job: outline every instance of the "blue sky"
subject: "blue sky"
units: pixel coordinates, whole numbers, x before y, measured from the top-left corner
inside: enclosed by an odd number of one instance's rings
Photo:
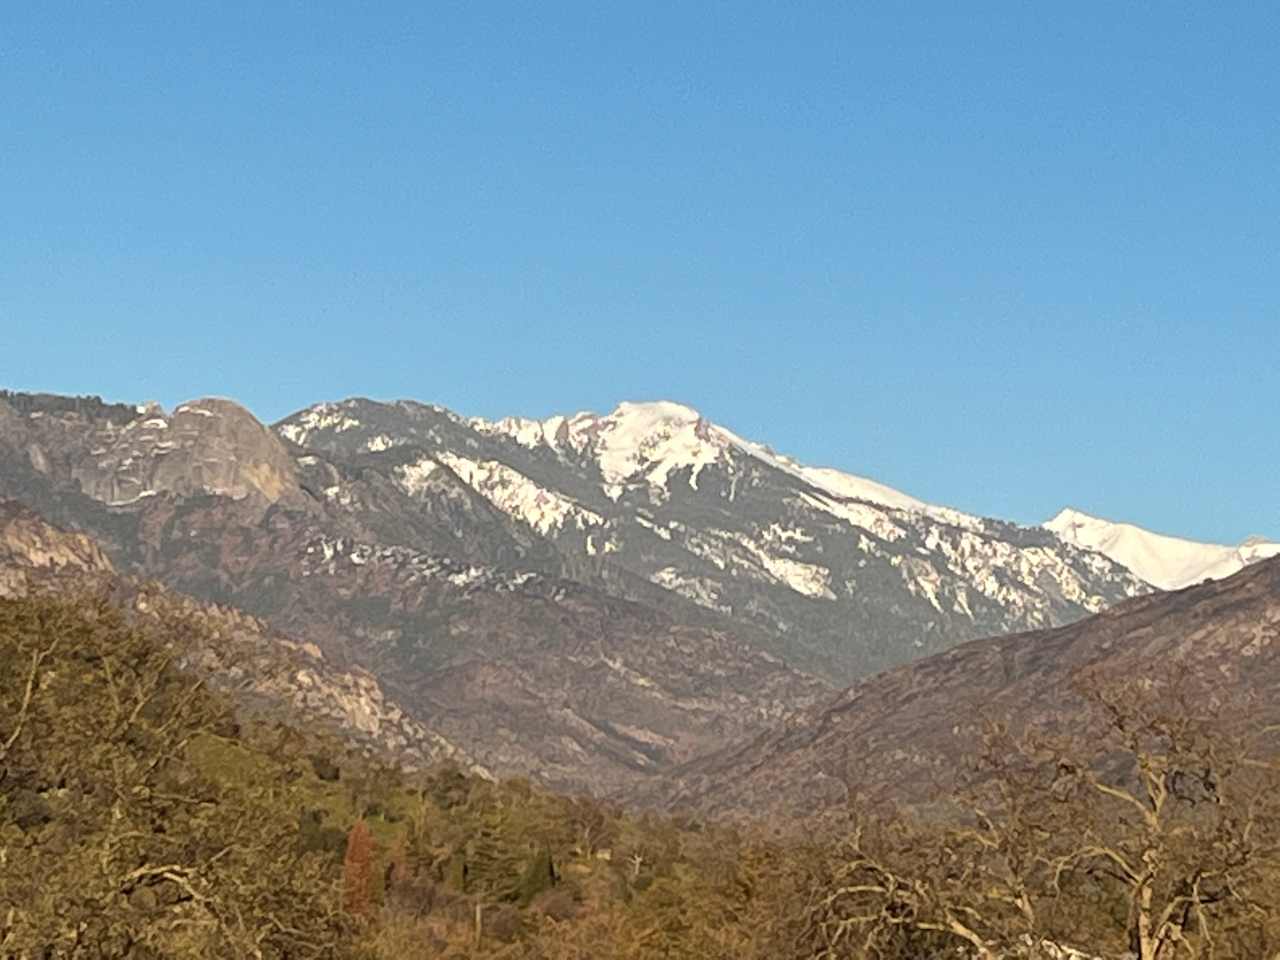
[[[18,4],[0,23],[0,385],[169,403],[208,393],[235,396],[268,421],[321,398],[413,396],[481,416],[609,409],[621,399],[675,399],[798,458],[865,474],[927,499],[1022,521],[1041,521],[1064,504],[1184,535],[1233,542],[1252,532],[1280,536],[1280,218],[1278,8],[1262,4],[385,3],[377,4]]]

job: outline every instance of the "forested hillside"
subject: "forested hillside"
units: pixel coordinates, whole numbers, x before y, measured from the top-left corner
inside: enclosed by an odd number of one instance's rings
[[[446,766],[412,776],[376,765],[325,735],[267,719],[238,719],[230,703],[182,667],[182,629],[125,613],[101,595],[44,595],[0,601],[0,880],[0,954],[6,957],[517,958],[884,958],[1060,956],[1067,945],[1094,956],[1259,958],[1280,950],[1279,780],[1265,732],[1246,738],[1221,736],[1220,714],[1232,704],[1211,704],[1187,675],[1089,691],[1082,736],[991,728],[953,802],[911,818],[861,805],[851,781],[848,802],[819,822],[738,826],[626,813],[597,801],[545,794],[524,781],[493,782]]]

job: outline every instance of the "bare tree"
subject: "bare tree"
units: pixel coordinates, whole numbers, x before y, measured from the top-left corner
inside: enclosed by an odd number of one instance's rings
[[[1258,745],[1245,724],[1253,712],[1246,703],[1225,704],[1183,670],[1160,676],[1107,684],[1086,680],[1082,689],[1100,722],[1092,729],[1088,751],[1080,741],[1042,741],[1039,751],[1053,762],[1058,776],[1053,788],[1070,814],[1055,845],[1054,878],[1058,891],[1072,875],[1118,896],[1124,902],[1126,946],[1140,960],[1162,960],[1236,955],[1232,943],[1243,937],[1260,946],[1279,916],[1272,884],[1279,859],[1275,824],[1280,813],[1280,774],[1253,752]]]
[[[1089,955],[1155,960],[1277,957],[1280,910],[1274,893],[1280,874],[1280,770],[1238,726],[1258,714],[1245,703],[1228,710],[1185,671],[1170,671],[1160,678],[1109,684],[1087,677],[1078,686],[1084,708],[1070,732],[1016,731],[991,723],[977,757],[975,781],[944,818],[921,822],[855,813],[829,855],[830,865],[810,899],[806,942],[812,955],[824,958],[879,958],[960,954],[982,960],[1060,956],[1074,946]]]

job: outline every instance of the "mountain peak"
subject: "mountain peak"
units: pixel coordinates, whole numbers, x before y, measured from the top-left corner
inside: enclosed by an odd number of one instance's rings
[[[261,426],[254,415],[245,407],[239,403],[228,398],[215,396],[206,396],[197,398],[178,405],[173,412],[173,416],[184,414],[227,416],[250,420]],[[164,408],[160,409],[157,413],[162,414]]]
[[[643,479],[653,486],[664,487],[672,472],[691,469],[690,484],[696,488],[698,475],[703,468],[718,461],[735,439],[731,434],[711,424],[692,408],[672,401],[631,402],[625,400],[606,416],[584,413],[567,420],[567,443],[578,451],[590,449],[597,461],[609,495],[616,500],[626,483]]]
[[[1248,564],[1280,553],[1280,544],[1270,543],[1260,538],[1252,538],[1238,547],[1200,542],[1159,534],[1131,524],[1102,519],[1068,507],[1042,525],[1065,541],[1086,549],[1094,550],[1125,566],[1142,579],[1160,589],[1175,590],[1210,579],[1221,579],[1238,571]]]
[[[688,422],[702,419],[701,414],[689,406],[668,400],[657,400],[655,401],[622,401],[606,419],[641,418],[648,420],[675,422]]]
[[[1092,522],[1109,522],[1070,507],[1066,507],[1061,510],[1051,519],[1043,524],[1045,528],[1055,530],[1060,527],[1064,527],[1074,524]]]
[[[701,471],[736,454],[744,455],[803,481],[825,498],[862,501],[899,510],[927,514],[953,525],[973,528],[982,524],[977,518],[949,508],[930,504],[883,484],[830,467],[811,467],[777,452],[766,444],[750,441],[707,419],[697,409],[671,400],[622,401],[608,414],[583,411],[571,416],[555,416],[544,420],[510,417],[495,421],[473,418],[467,422],[482,433],[503,435],[528,448],[546,446],[561,452],[568,450],[593,458],[601,469],[606,495],[615,500],[629,483],[645,482],[654,487],[665,488],[671,476],[688,468],[690,486],[696,490]]]

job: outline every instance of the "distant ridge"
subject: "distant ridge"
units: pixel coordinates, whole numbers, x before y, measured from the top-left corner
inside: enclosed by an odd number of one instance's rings
[[[1155,533],[1131,524],[1109,521],[1072,509],[1065,509],[1043,526],[1064,540],[1077,546],[1099,552],[1126,567],[1142,579],[1160,589],[1175,590],[1208,580],[1223,579],[1258,561],[1280,554],[1280,543],[1270,542],[1260,537],[1251,537],[1237,546],[1208,544]]]

